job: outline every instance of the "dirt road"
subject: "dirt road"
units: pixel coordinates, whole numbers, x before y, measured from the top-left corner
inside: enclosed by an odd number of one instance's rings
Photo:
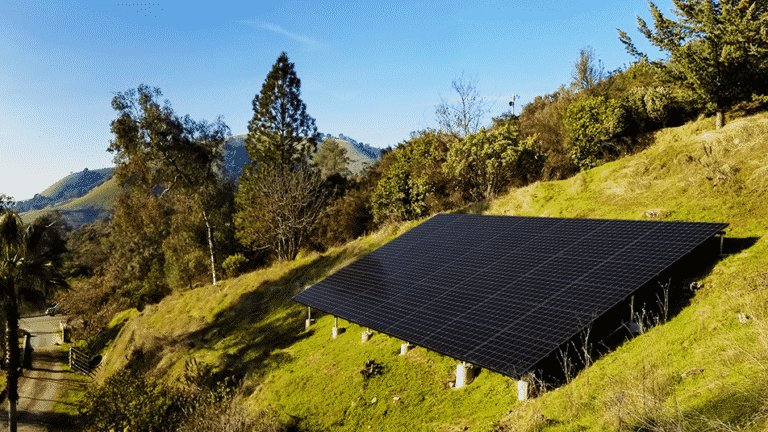
[[[33,432],[63,429],[68,426],[64,424],[57,424],[63,420],[53,414],[52,410],[58,396],[66,386],[78,383],[73,377],[72,373],[63,371],[68,359],[66,353],[60,351],[59,347],[54,344],[57,340],[56,333],[59,328],[59,323],[67,318],[62,316],[49,317],[44,315],[34,317],[22,318],[19,326],[32,334],[31,343],[33,347],[32,360],[32,369],[24,369],[19,382],[19,399],[17,407],[18,419],[18,432]],[[6,430],[8,419],[8,403],[6,398],[2,404],[0,414],[0,430]]]

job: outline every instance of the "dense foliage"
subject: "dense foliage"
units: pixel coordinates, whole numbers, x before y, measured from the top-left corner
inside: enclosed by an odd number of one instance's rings
[[[583,170],[595,167],[605,154],[618,147],[617,141],[625,126],[625,111],[619,102],[615,100],[607,100],[603,97],[586,97],[579,100],[569,106],[564,117],[564,124],[572,145],[571,156],[573,162]]]
[[[543,156],[538,147],[536,136],[529,137],[521,141],[519,137],[519,130],[516,119],[512,119],[491,132],[483,129],[453,144],[448,153],[446,162],[443,166],[443,170],[454,178],[459,188],[466,191],[477,201],[493,197],[514,181],[519,185],[527,183],[539,177],[543,163]]]
[[[324,178],[337,174],[346,177],[350,177],[351,173],[348,167],[350,160],[347,155],[347,151],[336,138],[328,138],[323,141],[317,153],[314,158],[314,162]]]
[[[254,417],[235,400],[236,396],[226,380],[213,388],[202,386],[193,386],[178,387],[162,383],[154,379],[141,377],[131,370],[123,370],[107,378],[104,383],[90,388],[79,406],[79,430],[91,431],[124,430],[146,431],[247,432],[276,432],[284,429],[272,415],[265,411],[261,411]]]
[[[666,18],[655,4],[649,2],[654,21],[654,30],[650,29],[644,20],[638,17],[638,29],[652,44],[669,55],[669,61],[658,61],[653,63],[668,81],[680,84],[694,93],[710,112],[716,112],[716,125],[719,130],[724,124],[724,110],[738,102],[749,99],[756,95],[765,95],[768,88],[768,5],[765,1],[707,0],[674,0],[676,20]],[[640,59],[646,57],[636,49],[630,37],[624,31],[619,31],[620,38],[629,53]]]

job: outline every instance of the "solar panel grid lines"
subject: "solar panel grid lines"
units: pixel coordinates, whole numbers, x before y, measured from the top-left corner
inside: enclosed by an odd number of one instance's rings
[[[687,222],[633,221],[439,214],[418,225],[406,233],[295,296],[295,300],[424,347],[506,374],[524,373],[600,315],[614,307],[727,224]]]

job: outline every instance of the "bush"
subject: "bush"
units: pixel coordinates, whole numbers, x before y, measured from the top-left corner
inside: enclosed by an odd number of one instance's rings
[[[541,150],[545,157],[542,172],[542,178],[555,180],[569,177],[577,171],[577,167],[573,163],[569,156],[569,150],[566,145],[567,139],[567,133],[563,124],[563,117],[566,110],[575,97],[569,90],[562,86],[559,90],[551,94],[536,97],[534,101],[526,105],[519,117],[521,137],[526,138],[536,135]]]
[[[123,370],[106,379],[104,384],[89,389],[83,399],[79,410],[82,430],[93,431],[116,430],[114,431],[131,430],[173,431],[181,418],[182,395],[178,392],[170,391],[155,381],[139,378],[127,370]]]
[[[242,399],[236,396],[230,385],[231,381],[220,382],[213,389],[194,386],[186,388],[167,386],[153,379],[143,378],[128,370],[122,370],[107,378],[102,385],[91,387],[81,401],[79,408],[79,422],[80,430],[91,431],[170,431],[277,432],[284,429],[270,412],[261,409],[254,416],[244,408]]]
[[[571,142],[571,159],[582,171],[596,166],[609,152],[618,150],[619,144],[619,139],[624,131],[626,124],[626,114],[622,104],[615,100],[608,100],[603,97],[585,97],[575,102],[568,107],[564,117],[564,124]]]
[[[410,220],[420,217],[425,209],[424,199],[428,188],[427,179],[424,174],[415,175],[408,170],[410,162],[407,157],[398,157],[397,161],[388,171],[378,184],[371,197],[372,212],[376,223],[392,218],[403,220]],[[398,156],[403,155],[399,152]]]
[[[234,277],[240,274],[245,267],[248,262],[247,258],[240,253],[230,256],[223,262],[222,266],[226,275],[229,277]]]
[[[483,129],[452,145],[448,153],[446,162],[443,166],[443,171],[455,178],[461,189],[468,191],[476,201],[491,197],[502,191],[504,187],[511,183],[525,184],[539,176],[544,162],[544,155],[540,152],[536,135],[519,140],[519,132],[516,120],[512,119],[504,125],[491,132]]]

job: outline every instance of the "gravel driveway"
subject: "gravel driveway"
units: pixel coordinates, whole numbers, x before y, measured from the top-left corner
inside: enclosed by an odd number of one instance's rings
[[[19,381],[19,399],[17,407],[18,421],[18,431],[45,431],[67,428],[66,424],[58,424],[61,420],[52,413],[55,402],[62,390],[68,385],[79,383],[74,378],[72,373],[63,370],[68,361],[67,354],[56,345],[59,323],[66,320],[65,316],[50,317],[45,315],[25,318],[20,319],[20,327],[32,333],[31,343],[33,347],[32,360],[32,370],[24,369]],[[7,426],[8,413],[8,404],[7,399],[2,402],[0,413],[0,430],[5,430]]]

